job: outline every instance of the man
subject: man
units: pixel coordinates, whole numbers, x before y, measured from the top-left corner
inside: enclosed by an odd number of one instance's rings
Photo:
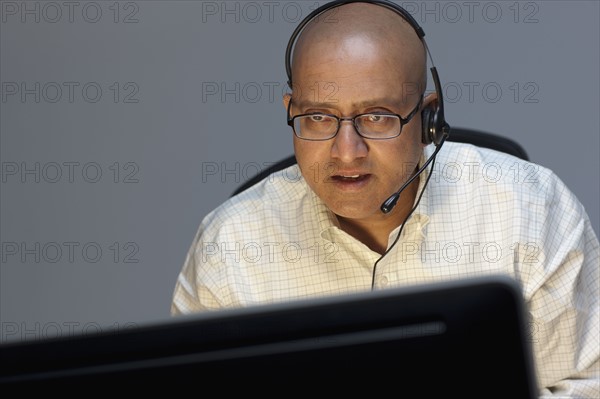
[[[335,8],[335,23],[328,23],[327,13],[306,25],[293,51],[293,92],[282,99],[294,132],[294,149],[298,164],[270,177],[226,202],[203,219],[177,282],[172,305],[172,314],[245,306],[493,274],[509,274],[521,284],[531,318],[533,346],[542,396],[597,397],[599,393],[599,245],[583,206],[551,171],[508,155],[463,144],[446,143],[436,158],[437,168],[426,169],[403,190],[393,211],[383,214],[380,205],[410,179],[435,150],[422,142],[422,112],[436,105],[436,94],[424,95],[426,79],[426,51],[414,28],[396,13],[377,4],[353,3]],[[440,173],[449,165],[464,167],[460,175]]]

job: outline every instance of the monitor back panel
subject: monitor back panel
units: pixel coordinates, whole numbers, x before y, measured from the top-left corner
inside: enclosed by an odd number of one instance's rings
[[[56,340],[0,346],[0,383],[4,386],[54,389],[119,386],[145,390],[160,386],[197,389],[243,389],[244,393],[273,394],[289,392],[307,394],[323,393],[350,394],[365,388],[372,393],[395,393],[403,397],[536,398],[535,377],[523,303],[516,284],[507,278],[492,277],[337,297],[264,306],[183,317],[172,322],[141,327],[116,334],[100,334],[63,340]]]

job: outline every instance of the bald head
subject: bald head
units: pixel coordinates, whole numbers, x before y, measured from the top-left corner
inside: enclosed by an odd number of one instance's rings
[[[427,76],[426,69],[426,52],[423,44],[414,29],[404,18],[394,11],[379,5],[364,3],[350,3],[330,9],[312,21],[304,28],[295,45],[292,61],[292,78],[294,84],[312,79],[307,73],[312,71],[316,65],[322,68],[336,68],[341,63],[361,63],[376,62],[381,63],[389,73],[386,79],[394,78],[401,79],[402,83],[418,84],[421,94],[425,89]]]

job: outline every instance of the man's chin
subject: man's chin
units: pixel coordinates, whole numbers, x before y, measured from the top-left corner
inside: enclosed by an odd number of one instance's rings
[[[378,197],[374,194],[352,195],[353,194],[321,196],[320,197],[328,208],[331,211],[338,216],[348,219],[354,219],[356,220],[367,219],[383,215],[380,210],[380,206],[384,199],[378,202],[378,200],[373,198]]]
[[[380,209],[374,209],[370,206],[368,209],[363,206],[336,206],[328,208],[335,214],[339,217],[350,220],[362,220],[374,217],[382,213],[377,211]]]

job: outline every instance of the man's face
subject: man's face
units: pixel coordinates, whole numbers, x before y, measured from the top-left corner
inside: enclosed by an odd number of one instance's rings
[[[337,135],[328,141],[307,141],[294,136],[294,148],[298,164],[307,183],[334,213],[344,218],[363,220],[373,220],[384,217],[380,210],[381,204],[409,178],[417,165],[422,150],[421,137],[421,117],[419,111],[409,123],[403,126],[401,136],[384,140],[373,140],[360,137],[350,121],[342,122]],[[290,116],[318,112],[336,115],[340,117],[352,117],[358,114],[372,112],[390,112],[406,117],[418,104],[422,90],[419,83],[419,72],[399,66],[382,48],[381,44],[375,43],[365,36],[355,35],[334,46],[316,43],[299,62],[294,72],[294,83]],[[283,103],[287,107],[290,97],[286,96]],[[404,66],[412,64],[405,61]]]

